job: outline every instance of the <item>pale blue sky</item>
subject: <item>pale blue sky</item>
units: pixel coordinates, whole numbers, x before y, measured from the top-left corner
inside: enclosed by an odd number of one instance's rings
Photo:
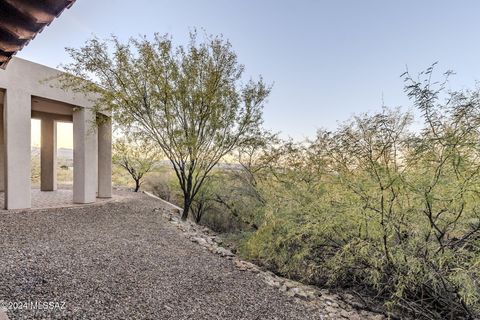
[[[222,34],[232,42],[241,62],[247,66],[246,74],[252,76],[263,75],[266,81],[276,83],[265,111],[265,123],[267,127],[298,139],[313,135],[318,128],[335,128],[337,121],[344,121],[352,114],[379,109],[383,99],[387,105],[408,107],[409,103],[404,94],[402,81],[399,77],[407,65],[412,73],[420,71],[439,60],[438,72],[453,69],[457,73],[451,86],[455,88],[473,87],[480,78],[480,1],[413,0],[403,1],[368,0],[315,0],[229,0],[77,0],[77,2],[30,44],[19,53],[21,57],[54,67],[69,60],[63,48],[67,46],[78,47],[93,35],[104,37],[113,34],[125,39],[131,36],[150,35],[156,32],[171,34],[176,42],[184,42],[192,27],[204,28],[208,33]]]

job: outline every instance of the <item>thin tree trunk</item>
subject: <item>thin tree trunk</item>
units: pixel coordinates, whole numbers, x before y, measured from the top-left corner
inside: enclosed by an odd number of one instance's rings
[[[186,221],[187,220],[191,205],[191,201],[190,197],[186,196],[184,198],[184,203],[182,215],[181,219],[184,221]]]
[[[196,225],[197,224],[199,224],[201,220],[202,217],[202,213],[200,208],[195,214],[194,217]]]
[[[136,186],[135,185],[135,190],[133,191],[138,192],[140,188],[140,180],[135,180]]]

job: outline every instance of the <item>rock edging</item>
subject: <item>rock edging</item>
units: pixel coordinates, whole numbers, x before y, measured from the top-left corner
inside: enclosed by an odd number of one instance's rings
[[[370,311],[368,307],[360,300],[349,294],[344,294],[340,295],[327,290],[307,285],[285,278],[279,276],[270,271],[266,271],[251,262],[245,261],[237,257],[232,251],[221,246],[222,240],[208,228],[197,225],[190,221],[183,221],[178,217],[182,209],[148,192],[143,193],[162,202],[170,206],[171,210],[160,208],[153,210],[160,213],[172,224],[182,231],[189,240],[199,245],[209,251],[232,261],[237,269],[242,271],[255,273],[264,283],[275,288],[299,302],[304,304],[308,307],[312,307],[321,310],[321,319],[328,319],[376,320],[388,319],[383,313]]]

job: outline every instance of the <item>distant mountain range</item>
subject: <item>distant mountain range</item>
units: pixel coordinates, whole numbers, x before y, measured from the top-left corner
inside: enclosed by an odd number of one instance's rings
[[[57,158],[63,158],[68,160],[72,160],[73,162],[73,149],[65,148],[60,148],[58,149],[57,150]]]
[[[73,149],[65,148],[58,148],[57,151],[57,158],[60,159],[73,161]],[[32,147],[31,152],[32,156],[40,156],[40,148],[38,147]]]
[[[62,165],[73,166],[73,149],[67,148],[57,148],[57,159],[59,160],[59,164]],[[241,169],[241,165],[234,163],[219,163],[216,167],[220,169],[229,170],[234,170]],[[32,157],[40,157],[40,147],[31,147],[31,153]],[[160,160],[158,164],[161,167],[172,167],[173,169],[171,162],[168,160]]]

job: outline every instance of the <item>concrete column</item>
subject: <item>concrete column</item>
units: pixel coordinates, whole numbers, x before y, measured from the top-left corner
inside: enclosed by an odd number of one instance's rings
[[[42,118],[41,121],[41,191],[52,191],[57,190],[57,155],[56,132],[56,123],[54,119],[48,118]]]
[[[23,91],[16,89],[7,89],[5,93],[4,106],[4,129],[5,149],[4,168],[5,176],[5,209],[14,209],[29,208],[31,205],[31,107],[31,96]]]
[[[78,108],[73,113],[73,136],[74,158],[74,170],[73,193],[73,199],[74,203],[91,203],[95,202],[97,185],[97,133],[94,124],[95,119],[92,110],[85,108]]]
[[[112,195],[112,127],[111,120],[109,117],[106,122],[100,124],[98,128],[98,198],[110,198]]]
[[[3,101],[0,101],[0,192],[3,192],[5,189],[5,176],[4,169],[5,165],[4,160],[4,154],[5,150],[4,143],[4,131],[3,110]]]

